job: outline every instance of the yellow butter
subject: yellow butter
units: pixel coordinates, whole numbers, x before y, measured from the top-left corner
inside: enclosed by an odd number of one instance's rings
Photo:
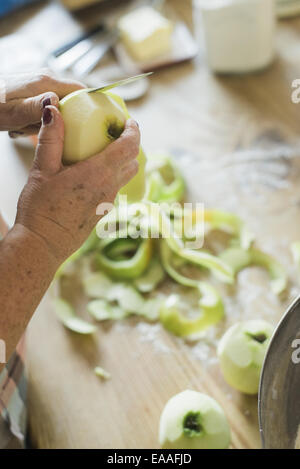
[[[145,61],[153,59],[169,51],[171,48],[172,22],[167,19],[154,9],[150,7],[142,7],[127,14],[120,19],[118,25],[120,33],[121,39],[133,58],[139,61]]]

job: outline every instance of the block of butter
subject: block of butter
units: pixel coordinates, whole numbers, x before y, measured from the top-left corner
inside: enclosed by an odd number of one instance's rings
[[[167,52],[171,49],[172,22],[167,19],[156,10],[150,7],[145,6],[132,11],[121,18],[118,23],[121,39],[127,49],[134,59],[140,61],[144,61],[151,60]]]

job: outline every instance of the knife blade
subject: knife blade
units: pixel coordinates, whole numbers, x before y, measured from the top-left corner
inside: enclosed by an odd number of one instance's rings
[[[99,91],[107,91],[116,87],[123,86],[144,78],[153,74],[153,72],[147,72],[149,73],[145,73],[137,75],[121,80],[118,81],[111,84],[107,85],[101,87],[91,88],[86,91],[89,93],[91,93]]]

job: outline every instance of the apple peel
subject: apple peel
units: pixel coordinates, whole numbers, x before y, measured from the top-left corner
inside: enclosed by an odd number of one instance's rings
[[[147,172],[147,182],[146,199],[158,203],[173,203],[182,201],[185,193],[185,182],[179,170],[175,164],[171,156],[163,154],[154,154],[148,156],[148,165],[150,168]]]
[[[223,303],[220,297],[217,293],[215,289],[205,282],[200,282],[198,285],[198,293],[200,293],[200,298],[199,303],[200,313],[198,317],[192,319],[187,317],[179,310],[178,303],[179,303],[177,295],[171,295],[162,305],[160,311],[160,321],[164,327],[166,329],[177,336],[193,339],[197,338],[200,334],[208,328],[218,323],[224,316],[224,308]]]
[[[193,250],[185,247],[183,242],[176,233],[169,218],[163,211],[158,204],[151,204],[151,215],[153,215],[151,223],[153,226],[158,225],[154,228],[159,231],[172,251],[180,257],[192,263],[208,269],[219,279],[226,283],[233,283],[233,273],[231,267],[225,263],[218,257],[206,252],[198,250]]]
[[[154,257],[151,261],[146,271],[138,278],[134,280],[134,285],[140,292],[144,293],[148,293],[152,291],[163,281],[165,277],[165,273],[157,257]]]
[[[102,298],[106,298],[107,294],[110,290],[113,284],[113,283],[104,273],[100,272],[93,272],[86,276],[82,279],[85,294],[90,298],[95,298],[93,299]]]
[[[65,327],[73,332],[84,335],[88,335],[96,333],[96,328],[91,324],[87,322],[76,316],[74,310],[70,304],[61,298],[56,298],[52,301],[54,301],[54,307],[56,315]]]
[[[87,305],[87,310],[90,315],[97,321],[114,320],[119,320],[125,318],[128,314],[120,307],[116,305],[112,305],[104,299],[91,300]]]
[[[265,268],[269,274],[271,281],[271,288],[275,294],[280,295],[287,288],[287,274],[281,264],[269,255],[252,247],[247,250],[240,248],[229,248],[221,253],[220,258],[231,267],[235,275],[244,268],[251,266],[259,266]]]
[[[209,224],[211,229],[217,229],[226,231],[234,235],[236,239],[237,245],[246,250],[251,246],[254,240],[254,234],[247,229],[243,221],[236,215],[232,213],[219,210],[216,209],[204,210],[204,221]]]
[[[138,278],[146,269],[150,261],[152,253],[152,244],[151,239],[143,239],[142,241],[138,240],[135,241],[137,247],[136,251],[130,259],[116,260],[110,258],[106,255],[105,248],[96,254],[96,260],[100,268],[102,268],[111,278],[126,280]],[[113,243],[118,243],[118,245],[124,244],[128,245],[128,239],[120,239],[113,240]]]
[[[100,273],[94,273],[84,280],[86,294],[95,299],[88,303],[87,310],[96,321],[115,320],[120,320],[132,315],[143,317],[148,320],[153,321],[158,319],[162,300],[159,298],[149,298],[145,299],[132,285],[125,283],[114,283],[104,275]]]

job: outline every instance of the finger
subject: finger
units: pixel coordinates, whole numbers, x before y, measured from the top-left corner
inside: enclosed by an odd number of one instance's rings
[[[6,80],[6,97],[7,101],[12,99],[21,98],[26,98],[29,96],[35,96],[51,91],[55,93],[60,99],[66,95],[72,92],[85,87],[84,84],[74,80],[68,79],[59,79],[52,75],[52,73],[45,69],[43,69],[39,73],[23,75],[16,75]]]
[[[41,124],[37,124],[35,125],[31,125],[24,128],[22,128],[19,130],[13,131],[9,131],[8,133],[10,138],[14,139],[20,137],[36,135],[39,133],[41,126]]]
[[[139,168],[139,165],[137,160],[133,160],[121,169],[119,178],[120,184],[121,188],[122,187],[128,183],[137,173]]]
[[[43,108],[48,105],[58,106],[59,102],[58,96],[55,93],[47,92],[31,98],[11,100],[6,104],[1,107],[0,122],[1,129],[12,131],[21,129],[28,126],[34,125],[40,122],[42,116]]]
[[[36,167],[43,172],[52,173],[56,173],[62,168],[62,162],[61,164],[63,149],[64,127],[63,120],[59,112],[55,106],[48,106],[43,110],[42,124],[38,139],[38,143],[34,163],[34,167]]]
[[[116,163],[116,166],[121,167],[129,161],[134,159],[138,156],[140,143],[140,135],[139,128],[136,122],[132,119],[127,119],[124,130],[120,137],[109,145],[104,151],[104,155],[107,155],[110,161]]]
[[[96,170],[103,168],[103,164],[113,169],[118,169],[123,167],[128,162],[137,157],[139,152],[140,136],[138,125],[133,119],[130,119],[126,122],[124,131],[118,139],[106,147],[102,152],[79,164],[83,164],[87,166],[92,167]]]

